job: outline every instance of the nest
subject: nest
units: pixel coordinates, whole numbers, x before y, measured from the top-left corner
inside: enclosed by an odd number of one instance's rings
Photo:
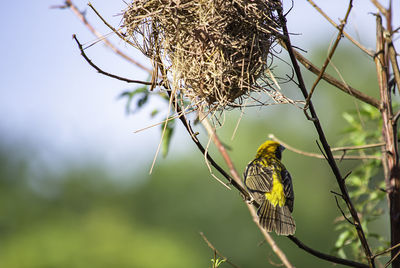
[[[157,74],[161,74],[164,81],[169,80],[168,90],[188,98],[194,106],[206,106],[211,109],[237,106],[250,92],[265,90],[265,86],[259,84],[258,80],[266,77],[266,70],[271,54],[271,47],[279,33],[280,25],[275,13],[277,1],[270,0],[134,0],[124,12],[123,18],[126,35],[130,37],[134,45],[153,61]],[[271,96],[276,96],[276,92],[272,92]]]

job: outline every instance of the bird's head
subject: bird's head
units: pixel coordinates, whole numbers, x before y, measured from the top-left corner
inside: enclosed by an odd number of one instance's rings
[[[256,158],[261,157],[275,157],[281,160],[282,155],[282,151],[286,148],[279,143],[275,141],[269,140],[268,140],[262,144],[258,149],[257,151]]]

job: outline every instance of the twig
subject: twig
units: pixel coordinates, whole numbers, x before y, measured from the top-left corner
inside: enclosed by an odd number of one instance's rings
[[[356,210],[348,194],[347,189],[342,177],[339,169],[335,161],[328,142],[325,135],[313,105],[311,99],[309,105],[309,110],[311,115],[314,120],[312,121],[317,132],[322,145],[324,149],[328,159],[327,160],[336,179],[340,189],[343,195],[344,200],[354,220],[355,225],[359,239],[363,248],[365,255],[371,268],[374,268],[375,266],[374,262],[371,257],[372,256],[370,248],[368,242],[366,238],[359,218]],[[282,9],[278,9],[278,15],[281,20],[282,29],[285,37],[284,41],[285,41],[292,64],[298,81],[297,81],[304,98],[307,100],[308,94],[303,78],[300,68],[296,60],[290,40],[290,38],[286,24],[286,20],[283,14]]]
[[[80,43],[75,34],[72,37],[76,42],[78,46],[82,56],[89,64],[90,65],[100,73],[102,74],[118,80],[120,80],[129,83],[136,83],[146,85],[151,85],[154,83],[144,81],[136,80],[134,80],[122,77],[106,72],[101,69],[90,60],[84,51],[82,44]]]
[[[343,35],[348,39],[355,45],[361,49],[361,50],[367,54],[372,57],[374,57],[375,53],[372,51],[366,48],[357,41],[350,36],[347,32],[343,31]],[[307,0],[324,18],[336,28],[339,29],[339,26],[324,12],[311,0]]]
[[[315,153],[306,152],[293,147],[284,142],[276,137],[272,134],[269,134],[269,138],[278,142],[282,145],[287,149],[298,154],[299,154],[310,157],[321,159],[326,159],[324,155]],[[343,157],[344,156],[338,155],[333,155],[334,159],[338,159],[338,160],[342,159],[351,160],[355,160],[374,159],[381,159],[380,157],[372,155],[358,156],[360,155],[347,155]]]
[[[335,199],[337,206],[339,209],[341,213],[345,220],[347,220],[347,222],[348,222],[352,225],[354,226],[354,223],[352,222],[351,221],[345,214],[343,210],[340,206],[337,196],[335,194],[334,198],[335,196]]]
[[[242,181],[240,176],[235,168],[233,163],[226,150],[225,147],[219,139],[214,128],[212,126],[206,116],[203,112],[199,111],[199,117],[202,118],[201,122],[204,127],[208,133],[209,136],[215,145],[222,156],[224,160],[228,166],[230,173],[231,173],[234,180],[243,187],[244,187],[244,185]]]
[[[229,260],[229,259],[222,255],[212,244],[207,238],[204,234],[205,233],[201,232],[199,233],[208,246],[210,248],[218,255],[223,258],[225,262],[231,265],[232,267],[239,268],[238,266],[234,264],[230,261]]]
[[[392,121],[393,126],[396,126],[397,122],[400,117],[400,110],[398,111],[397,112],[393,117],[393,121],[392,119],[393,123]]]
[[[387,16],[388,11],[387,10],[387,9],[382,6],[377,0],[371,0],[371,1],[381,13],[385,16]]]
[[[384,268],[388,267],[388,266],[398,258],[400,254],[400,251],[399,251],[385,264]]]
[[[320,252],[309,247],[303,243],[298,239],[294,236],[289,235],[288,238],[293,242],[300,248],[304,250],[312,255],[324,260],[331,262],[348,266],[353,267],[366,268],[370,267],[368,265],[361,263],[345,259],[343,259],[330,255]]]
[[[350,0],[349,3],[344,19],[342,20],[340,25],[338,28],[339,32],[338,33],[335,41],[327,57],[324,62],[319,74],[312,86],[308,96],[306,100],[306,105],[305,103],[304,109],[308,109],[309,102],[313,94],[316,87],[322,78],[322,77],[332,58],[338,46],[343,34],[344,28],[346,26],[349,15],[353,6],[352,4],[352,0]]]
[[[339,147],[331,148],[331,152],[340,151],[356,150],[372,148],[376,147],[380,147],[385,145],[386,144],[382,142],[380,143],[371,144],[356,146],[351,146]]]
[[[123,35],[106,21],[94,7],[89,1],[88,5],[95,13],[106,26],[111,30],[119,37],[124,41],[129,44],[133,47],[136,47],[134,43],[133,43],[127,38]]]
[[[330,84],[341,90],[346,93],[354,97],[379,109],[381,103],[376,99],[356,89],[345,83],[338,80],[332,76],[324,72],[322,78],[323,79]],[[313,73],[318,75],[320,73],[320,69],[318,68],[307,59],[298,52],[294,50],[293,52],[297,60],[307,69]],[[280,41],[280,43],[287,51],[287,48],[284,42]]]
[[[392,69],[394,77],[394,79],[396,83],[398,91],[400,92],[400,72],[398,63],[397,58],[397,53],[395,49],[394,45],[392,41],[392,37],[390,35],[390,39],[388,41],[388,49],[389,57],[391,64]]]
[[[400,247],[400,243],[398,243],[398,244],[387,249],[375,254],[373,257],[374,258],[379,257],[377,256],[383,255],[390,252],[394,249],[398,247]]]
[[[71,10],[86,27],[108,47],[115,53],[138,67],[149,73],[153,72],[153,71],[142,64],[126,54],[119,49],[100,33],[89,23],[83,13],[79,11],[78,7],[70,0],[66,0],[64,6],[54,7],[55,8],[70,8]]]
[[[316,143],[320,151],[323,155],[325,159],[325,160],[329,161],[328,158],[321,147],[317,139],[316,142]],[[342,160],[344,156],[341,156],[340,160]]]

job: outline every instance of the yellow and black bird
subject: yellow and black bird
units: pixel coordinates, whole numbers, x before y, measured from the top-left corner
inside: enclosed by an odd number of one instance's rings
[[[282,152],[285,148],[277,142],[269,140],[261,145],[258,149],[254,160],[247,165],[244,175],[244,183],[255,199],[260,205],[257,212],[259,219],[260,225],[264,227],[268,232],[274,231],[279,235],[291,235],[295,233],[296,226],[291,214],[293,210],[294,196],[292,181],[291,177],[289,173],[281,162]]]

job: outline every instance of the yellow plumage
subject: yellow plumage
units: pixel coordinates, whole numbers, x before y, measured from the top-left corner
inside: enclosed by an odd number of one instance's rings
[[[281,182],[278,177],[277,175],[273,176],[273,180],[272,184],[273,186],[270,192],[265,193],[265,196],[266,198],[274,207],[278,205],[282,208],[285,204],[286,198],[285,198],[283,186]]]
[[[260,206],[257,212],[260,223],[267,231],[274,231],[279,235],[290,235],[294,234],[296,228],[295,223],[291,215],[293,208],[294,196],[291,178],[289,173],[280,161],[284,147],[274,141],[267,141],[258,148],[255,159],[248,164],[244,176],[244,181],[246,186],[252,194],[255,199]]]

